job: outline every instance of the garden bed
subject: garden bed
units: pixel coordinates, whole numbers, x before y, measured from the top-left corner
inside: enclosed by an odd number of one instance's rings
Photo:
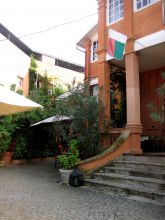
[[[10,164],[19,165],[27,163],[36,163],[44,161],[48,161],[52,160],[53,162],[54,158],[55,157],[47,157],[43,158],[39,158],[25,159],[14,159],[10,162],[12,163]]]

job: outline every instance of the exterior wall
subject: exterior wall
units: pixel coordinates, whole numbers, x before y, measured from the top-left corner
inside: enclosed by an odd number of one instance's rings
[[[133,11],[134,9],[133,0],[131,1],[124,1],[124,17],[122,20],[118,21],[113,24],[108,26],[108,28],[111,28],[128,36],[128,40],[126,48],[126,53],[133,51],[133,43],[135,39],[138,39],[151,34],[157,32],[161,30],[164,30],[164,27],[162,15],[162,3],[163,2],[159,1],[145,8],[138,11]]]
[[[102,43],[107,41],[107,31],[110,27],[111,28],[128,36],[128,40],[127,42],[125,54],[129,53],[134,51],[134,44],[135,40],[146,36],[159,31],[164,30],[164,27],[162,15],[162,3],[163,2],[159,1],[151,5],[138,11],[134,11],[134,1],[132,0],[130,1],[124,1],[124,18],[110,25],[102,25],[101,29],[99,28],[100,33],[102,34],[98,34],[99,42],[99,48]],[[88,66],[88,76],[90,71],[90,75],[94,76],[98,75],[97,62],[91,63],[90,57],[89,55],[86,59],[86,66],[90,65],[90,69]],[[99,16],[99,20],[100,24],[104,24],[105,22],[105,13],[104,15],[102,11],[101,13],[101,9],[102,5],[98,9],[100,12]],[[88,39],[89,42],[93,40],[97,36],[96,32],[90,39]],[[97,4],[105,4],[106,0],[99,0]],[[104,49],[106,50],[106,45],[104,45]]]
[[[0,46],[0,83],[8,87],[10,87],[11,84],[16,84],[17,86],[16,90],[17,89],[23,89],[22,87],[18,87],[17,82],[17,76],[19,76],[22,78],[27,77],[27,75],[30,63],[30,58],[26,55],[19,49],[9,41],[7,40],[3,41],[1,41]],[[26,87],[24,92],[23,90],[24,95],[28,94],[27,93],[27,89]],[[4,38],[1,34],[1,35],[3,40]]]
[[[29,73],[28,71],[23,80],[23,92],[24,96],[28,96],[29,94]]]
[[[42,61],[37,61],[38,69],[37,67],[37,72],[43,76],[46,72],[51,84],[56,85],[54,84],[58,84],[64,87],[64,89],[67,89],[67,84],[72,84],[72,82],[75,78],[75,85],[79,84],[77,83],[82,83],[84,80],[84,73],[81,73],[71,70],[57,66],[55,66],[55,59],[50,57],[45,56],[43,54]]]
[[[146,114],[144,107],[145,106],[144,95],[141,102],[140,99],[140,93],[147,95],[145,88],[148,85],[146,80],[146,84],[139,83],[139,59],[145,59],[141,57],[140,50],[144,50],[144,47],[142,48],[136,53],[134,49],[135,42],[138,43],[138,39],[142,38],[147,36],[164,30],[164,27],[162,13],[162,1],[157,1],[157,2],[142,9],[137,11],[134,10],[134,0],[124,1],[124,17],[118,21],[113,23],[114,24],[107,25],[106,11],[106,0],[98,0],[98,48],[97,52],[98,56],[98,61],[91,64],[90,56],[86,56],[86,66],[88,71],[86,71],[86,78],[89,78],[98,76],[99,82],[99,86],[102,86],[105,90],[103,97],[104,101],[106,101],[108,92],[108,84],[109,80],[107,76],[110,72],[107,67],[112,61],[106,61],[107,37],[108,29],[112,28],[113,29],[128,36],[125,54],[125,58],[124,65],[126,69],[127,91],[127,123],[126,128],[131,131],[130,145],[130,153],[136,154],[141,154],[140,143],[142,129],[141,120],[144,125],[143,133],[146,134],[146,126],[145,122]],[[144,80],[147,75],[154,79],[155,75],[154,70],[149,73],[144,74]],[[91,34],[87,36],[83,39],[87,39],[89,45],[92,40]],[[107,100],[106,107],[108,112],[110,103]],[[86,55],[89,54],[89,46],[87,51],[86,49]],[[159,135],[162,131],[159,125]],[[150,78],[151,88],[153,82]],[[140,109],[140,104],[142,104],[141,112]],[[155,45],[161,42],[155,42]],[[143,81],[143,77],[141,77],[141,82]],[[158,49],[156,53],[159,53]]]
[[[9,41],[2,41],[2,44],[0,44],[0,51],[4,53],[0,53],[1,66],[0,73],[0,83],[8,87],[12,84],[16,84],[16,90],[23,90],[23,95],[28,96],[29,88],[29,72],[28,72],[30,65],[30,61],[31,59]],[[64,68],[56,66],[55,65],[55,59],[50,57],[44,56],[42,58],[42,62],[38,61],[37,60],[38,70],[39,74],[44,75],[45,71],[46,73],[47,71],[48,77],[53,85],[57,83],[58,84],[62,85],[65,89],[67,88],[66,84],[71,84],[74,78],[75,80],[76,78],[76,85],[83,82],[84,78],[84,73],[81,73]],[[18,85],[17,80],[17,76],[23,78],[23,84],[22,86]]]
[[[97,77],[98,75],[98,63],[96,62],[92,63],[91,62],[90,69],[90,77],[92,78],[93,77]]]
[[[162,16],[162,1],[160,1],[144,9],[134,13],[134,35],[136,39],[140,38],[145,36],[159,31],[164,29],[163,21]]]
[[[91,62],[91,49],[92,41],[93,41],[98,39],[98,35],[94,34],[93,38],[92,36],[90,40],[86,42],[85,47],[85,59],[86,57],[85,62],[85,80],[87,80],[91,78],[99,76],[98,75],[98,65],[97,61],[95,61]]]

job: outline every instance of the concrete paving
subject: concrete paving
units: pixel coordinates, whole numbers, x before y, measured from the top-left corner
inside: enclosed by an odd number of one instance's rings
[[[0,167],[0,220],[165,220],[165,207],[131,200],[118,196],[111,195],[99,192],[92,191],[84,187],[78,187],[78,188],[65,185],[59,183],[59,177],[58,170],[54,168],[53,160],[52,161],[21,165],[17,165],[6,167]]]

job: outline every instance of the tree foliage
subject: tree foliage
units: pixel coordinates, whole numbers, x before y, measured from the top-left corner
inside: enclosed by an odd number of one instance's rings
[[[67,136],[69,139],[76,138],[78,141],[80,153],[81,158],[88,158],[97,154],[99,149],[99,113],[101,109],[101,105],[98,101],[96,97],[90,95],[89,90],[89,86],[88,84],[82,85],[80,84],[76,89],[70,88],[69,91],[72,94],[66,98],[61,100],[56,103],[56,110],[58,114],[62,115],[66,115],[72,118],[72,122],[70,126],[70,132],[68,136]]]
[[[42,83],[41,88],[35,88],[35,82],[32,88],[31,92],[28,98],[34,101],[39,103],[44,106],[44,109],[35,109],[30,111],[7,116],[0,117],[0,138],[0,142],[1,140],[0,147],[0,152],[3,152],[7,150],[11,150],[10,146],[12,146],[16,143],[15,149],[11,149],[14,150],[14,158],[26,158],[44,156],[48,156],[53,155],[53,145],[55,144],[53,138],[54,128],[50,126],[44,127],[30,127],[30,125],[38,121],[42,120],[55,114],[56,110],[55,109],[55,102],[53,96],[49,94],[48,82],[47,75],[44,75]],[[31,64],[31,72],[35,73],[37,71],[36,66],[37,68],[34,57],[32,57]],[[57,90],[59,95],[64,91],[60,88],[57,87],[53,90]],[[12,88],[15,89],[14,86],[13,84]]]
[[[31,54],[31,61],[29,71],[29,93],[31,93],[36,87],[37,73],[37,65],[36,61],[33,54],[32,56]]]
[[[47,75],[42,78],[41,88],[36,88],[36,78],[37,66],[34,57],[31,57],[30,76],[30,94],[28,98],[44,106],[44,109],[35,109],[31,111],[16,114],[12,116],[12,120],[8,123],[9,127],[5,127],[4,121],[0,121],[0,125],[5,129],[6,134],[10,133],[11,140],[10,144],[16,143],[14,158],[25,158],[51,156],[55,153],[58,143],[56,139],[57,136],[61,138],[62,142],[67,147],[71,139],[75,139],[77,140],[81,158],[84,159],[96,155],[99,150],[99,116],[102,106],[96,97],[90,96],[89,84],[81,85],[81,84],[76,87],[70,85],[68,93],[72,94],[66,98],[68,99],[60,100],[55,99],[65,91],[61,86],[55,85],[51,94],[50,91]],[[45,126],[30,127],[32,124],[55,115],[65,115],[72,118],[71,123],[57,123]],[[8,129],[12,126],[12,130]]]

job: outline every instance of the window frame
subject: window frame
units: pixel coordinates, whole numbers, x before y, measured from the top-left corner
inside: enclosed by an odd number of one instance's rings
[[[95,85],[90,85],[90,95],[98,98],[99,88],[98,84],[93,84]]]
[[[147,4],[147,5],[140,7],[142,8],[137,8],[137,0],[134,0],[134,11],[136,12],[144,9],[151,6],[152,5],[160,1],[161,0],[152,0],[155,1]],[[146,0],[149,1],[151,0]],[[144,0],[140,0],[142,1]]]
[[[91,43],[91,62],[95,62],[98,61],[97,51],[98,45],[98,38],[97,40],[93,40]],[[94,43],[96,43],[96,45],[94,48]]]
[[[17,86],[19,87],[23,87],[23,81],[24,81],[23,77],[17,76]]]
[[[91,78],[90,81],[90,95],[93,96],[97,97],[97,101],[98,99],[99,92],[98,77],[93,77],[95,78]]]
[[[121,5],[123,5],[123,10],[120,10],[119,13],[115,13],[114,12],[113,17],[116,15],[121,13],[122,12],[123,12],[123,16],[118,18],[119,19],[113,19],[113,21],[110,21],[110,13],[109,8],[110,2],[109,1],[111,0],[107,0],[107,14],[106,12],[107,16],[107,24],[110,25],[119,21],[123,19],[124,17],[124,0],[123,1],[123,3],[121,4],[119,3],[120,4],[116,7],[121,7]],[[121,0],[118,0],[119,2]],[[112,3],[114,4],[116,2]],[[117,1],[115,0],[112,1]],[[114,8],[113,9],[114,11]]]

